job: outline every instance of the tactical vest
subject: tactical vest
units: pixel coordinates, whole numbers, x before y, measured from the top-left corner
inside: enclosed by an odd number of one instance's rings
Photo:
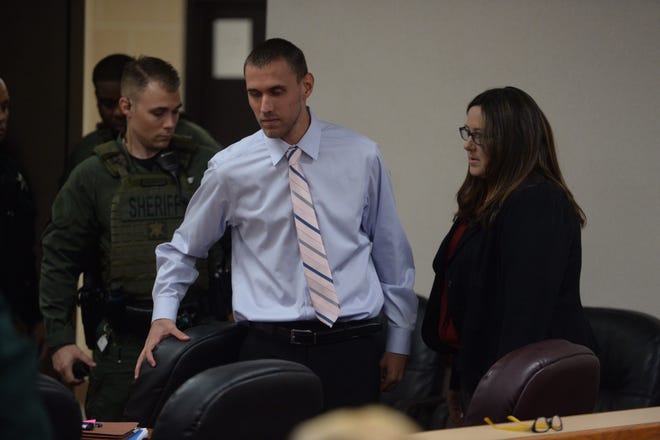
[[[111,247],[109,267],[103,269],[104,285],[112,289],[119,289],[134,301],[150,300],[156,273],[155,249],[158,244],[171,240],[173,233],[183,220],[187,203],[195,189],[188,182],[186,171],[196,147],[184,142],[172,142],[172,148],[177,156],[180,170],[178,179],[182,189],[179,193],[175,178],[156,166],[152,172],[138,172],[128,165],[128,160],[115,140],[95,147],[94,151],[101,159],[112,176],[120,180],[120,185],[113,198],[111,208]],[[199,262],[199,273],[198,282],[209,284],[205,260]],[[186,200],[181,199],[180,192]]]

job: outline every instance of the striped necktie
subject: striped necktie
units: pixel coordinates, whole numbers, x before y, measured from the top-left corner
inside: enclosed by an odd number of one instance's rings
[[[298,238],[298,242],[306,279],[312,303],[318,319],[331,328],[338,317],[340,307],[319,228],[308,184],[299,163],[302,152],[297,146],[292,146],[287,150],[286,155],[289,165],[289,180],[293,209],[294,221]]]

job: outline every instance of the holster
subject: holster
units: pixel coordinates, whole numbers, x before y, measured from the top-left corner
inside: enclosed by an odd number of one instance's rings
[[[81,314],[85,338],[85,342],[88,348],[92,350],[96,348],[96,331],[104,317],[106,301],[105,296],[101,288],[84,284],[78,291],[78,303],[81,308]]]
[[[142,338],[146,338],[150,329],[153,310],[153,303],[150,301],[133,301],[125,296],[118,296],[121,300],[107,302],[106,309],[110,308],[110,312],[105,315],[108,323],[113,330],[119,333],[128,333]],[[192,295],[191,300],[185,301],[180,305],[176,321],[176,325],[181,331],[200,323],[206,316],[195,297]]]
[[[150,301],[144,301],[140,302],[128,302],[124,309],[124,315],[123,324],[121,330],[146,339],[151,325],[151,321],[153,310],[153,303]]]
[[[87,283],[80,288],[78,292],[79,303],[81,308],[86,344],[93,351],[96,347],[97,328],[104,319],[112,330],[117,333],[127,333],[145,339],[150,329],[153,310],[153,303],[149,301],[134,301],[123,290],[119,284],[112,284],[107,294],[100,288]],[[197,294],[189,294],[184,302],[180,305],[177,317],[176,324],[179,329],[183,330],[198,324],[208,317],[208,306],[201,303],[204,297]]]
[[[105,313],[105,318],[112,329],[119,332],[124,332],[127,324],[128,324],[125,312],[128,298],[121,286],[117,283],[112,283],[106,298]]]

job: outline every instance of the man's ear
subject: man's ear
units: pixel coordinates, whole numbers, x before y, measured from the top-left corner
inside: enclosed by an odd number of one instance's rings
[[[130,112],[131,108],[131,102],[129,98],[121,96],[119,100],[119,107],[123,114],[127,116]]]
[[[305,98],[308,98],[312,93],[314,85],[314,78],[312,74],[308,72],[302,79],[303,91]]]

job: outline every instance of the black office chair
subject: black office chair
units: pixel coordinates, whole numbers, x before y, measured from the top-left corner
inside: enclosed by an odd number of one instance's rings
[[[241,440],[285,440],[293,428],[303,421],[321,413],[323,406],[322,382],[310,369],[298,363],[273,359],[261,359],[233,363],[209,369],[198,374],[184,383],[169,399],[158,416],[152,435],[152,440],[218,440],[222,439]]]
[[[660,319],[641,312],[613,308],[585,307],[585,313],[594,332],[599,348],[598,356],[601,364],[601,375],[600,390],[594,411],[598,412],[660,406]]]
[[[599,361],[595,354],[587,347],[559,339],[549,339],[524,346],[507,354],[494,363],[481,379],[473,395],[465,416],[464,426],[484,424],[484,417],[488,417],[494,422],[507,422],[506,416],[512,415],[520,419],[530,419],[556,415],[565,416],[592,412],[597,397],[599,380]]]
[[[81,428],[82,416],[80,406],[73,393],[65,386],[60,382],[53,378],[42,373],[40,373],[37,379],[37,388],[41,397],[46,411],[50,419],[52,430],[53,440],[75,440],[81,438]]]
[[[154,351],[156,366],[152,368],[146,361],[142,364],[140,376],[132,386],[130,396],[124,412],[124,420],[137,421],[142,427],[153,427],[161,410],[169,398],[186,380],[207,369],[236,361],[247,329],[234,323],[219,321],[190,328],[184,332],[190,337],[190,341],[181,341],[172,337],[163,340]]]

